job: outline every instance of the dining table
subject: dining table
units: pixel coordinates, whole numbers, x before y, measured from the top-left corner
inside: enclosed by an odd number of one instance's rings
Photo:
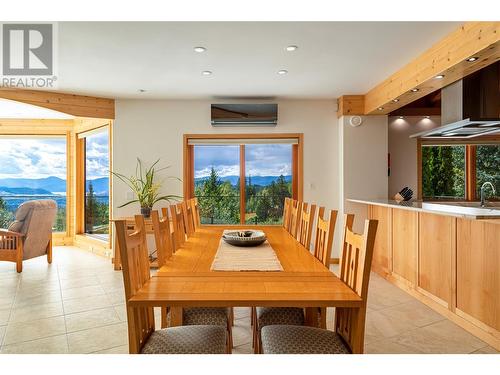
[[[182,309],[188,307],[254,307],[261,306],[284,307],[303,307],[305,311],[305,325],[318,326],[318,308],[332,307],[353,309],[353,316],[361,317],[366,306],[361,297],[325,266],[305,247],[301,244],[280,225],[254,226],[237,225],[234,230],[253,229],[260,230],[264,232],[282,267],[282,271],[216,271],[211,268],[221,241],[223,231],[232,227],[226,226],[202,225],[128,301],[129,307],[170,307],[170,326],[182,325]],[[356,329],[364,329],[364,324],[353,323]],[[359,342],[355,347],[362,351],[363,342]],[[362,341],[364,334],[356,335]]]

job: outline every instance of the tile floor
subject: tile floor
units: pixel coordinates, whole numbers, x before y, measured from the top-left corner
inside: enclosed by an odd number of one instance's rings
[[[113,270],[109,260],[72,247],[55,247],[54,252],[54,263],[48,266],[44,257],[26,261],[22,274],[17,274],[13,263],[0,261],[0,353],[101,353],[112,354],[127,353],[127,330],[122,275]],[[372,274],[368,302],[365,347],[367,353],[499,353],[484,343],[375,274]],[[237,308],[235,312],[234,341],[233,353],[238,354],[252,353],[249,308]],[[333,311],[329,311],[331,321]]]

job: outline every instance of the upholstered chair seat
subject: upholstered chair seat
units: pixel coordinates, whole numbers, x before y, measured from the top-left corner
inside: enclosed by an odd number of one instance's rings
[[[190,325],[186,326],[173,327],[155,331],[151,334],[141,351],[142,354],[225,354],[227,349],[226,338],[226,328],[218,325]]]
[[[211,325],[222,326],[226,327],[230,318],[230,309],[222,307],[223,308],[211,307],[194,307],[190,308],[183,308],[183,325],[189,326],[196,325]],[[167,324],[170,325],[170,309],[167,314]]]
[[[258,327],[261,328],[268,325],[304,325],[304,312],[302,308],[292,307],[257,307],[256,310]]]
[[[263,354],[349,354],[350,352],[343,340],[337,333],[328,330],[317,328],[304,326],[290,325],[269,325],[261,328],[261,349]]]

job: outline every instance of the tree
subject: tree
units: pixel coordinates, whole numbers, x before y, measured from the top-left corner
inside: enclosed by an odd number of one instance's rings
[[[86,198],[85,219],[86,233],[93,233],[95,223],[95,219],[97,214],[97,202],[94,191],[92,182],[89,182],[88,190]]]
[[[221,182],[217,173],[215,169],[212,167],[209,177],[205,180],[202,186],[201,192],[201,196],[199,200],[200,210],[201,215],[210,219],[210,224],[214,224],[214,220],[218,211],[220,203],[220,188]]]
[[[14,219],[13,215],[8,209],[6,203],[4,199],[0,197],[0,228],[7,228],[12,220]]]

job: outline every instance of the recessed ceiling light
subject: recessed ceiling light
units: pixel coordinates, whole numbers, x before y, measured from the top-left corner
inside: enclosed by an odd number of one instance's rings
[[[201,74],[205,76],[208,76],[212,75],[212,71],[205,70],[207,71],[202,71],[202,72]]]
[[[142,89],[138,89],[138,92],[143,93],[147,91],[148,90]]]
[[[378,110],[381,111],[385,108],[382,107],[378,107]]]
[[[404,116],[399,116],[399,119],[404,119]]]
[[[430,119],[430,116],[424,116],[425,119]]]
[[[280,70],[276,73],[280,75],[285,75],[289,72],[286,70],[282,69],[283,70]]]
[[[441,74],[434,77],[437,79],[441,79],[445,77],[445,76]]]
[[[394,99],[391,101],[395,103],[399,102],[399,99]]]
[[[479,57],[471,57],[465,60],[468,62],[473,62],[479,59],[477,58]]]
[[[411,89],[411,92],[417,92],[420,90],[418,88],[415,88]]]
[[[286,51],[293,52],[291,51],[296,51],[298,48],[298,46],[294,45],[290,45],[286,47]]]
[[[206,51],[206,48],[201,46],[197,46],[199,47],[194,47],[194,51],[200,53],[202,53]]]

